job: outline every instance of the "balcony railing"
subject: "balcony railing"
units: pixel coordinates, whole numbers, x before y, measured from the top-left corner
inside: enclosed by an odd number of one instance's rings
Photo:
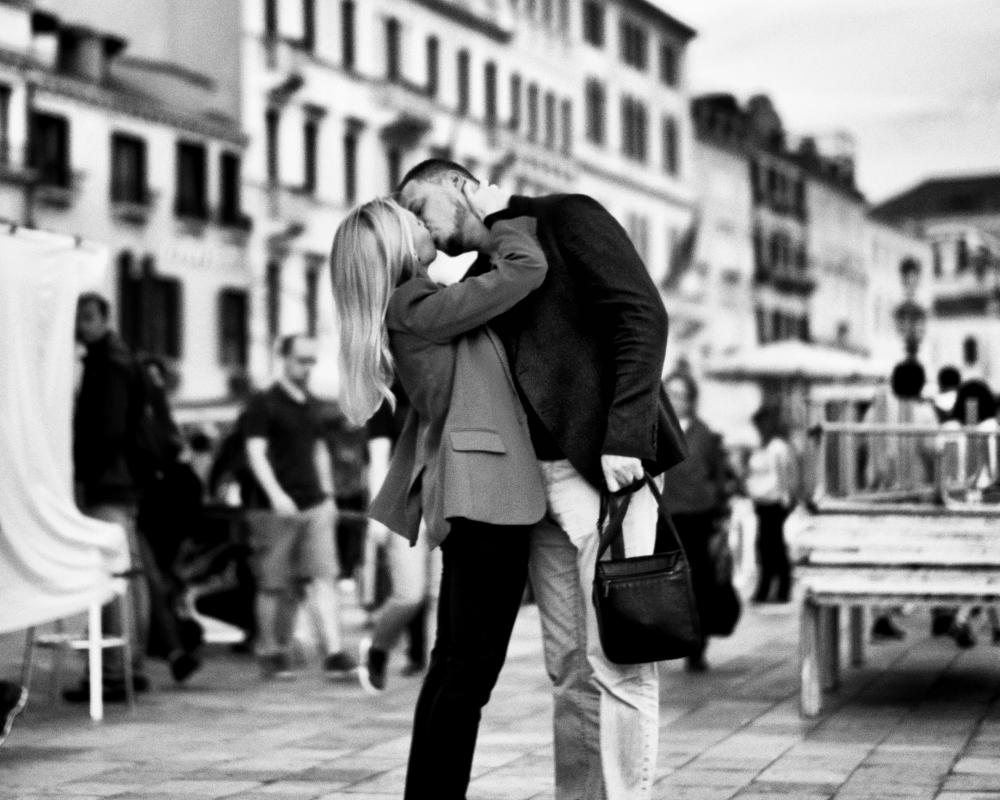
[[[140,225],[146,224],[153,211],[158,193],[146,188],[133,192],[120,192],[116,197],[114,192],[111,201],[111,213],[119,221],[131,224]]]
[[[37,173],[37,184],[35,192],[35,199],[40,204],[56,208],[66,208],[72,205],[80,191],[80,187],[85,176],[84,172],[71,170],[67,165],[62,165],[58,168],[40,168]]]

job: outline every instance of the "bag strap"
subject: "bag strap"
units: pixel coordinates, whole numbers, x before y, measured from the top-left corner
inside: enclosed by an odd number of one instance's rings
[[[597,558],[599,562],[609,547],[613,547],[613,555],[617,558],[624,557],[623,523],[633,495],[644,486],[648,487],[658,506],[658,525],[660,520],[666,523],[677,550],[684,552],[683,548],[664,499],[652,476],[646,471],[642,479],[629,487],[625,495],[610,495],[602,492],[598,527],[600,542]],[[610,516],[608,510],[611,505]],[[606,519],[607,525],[603,526]]]

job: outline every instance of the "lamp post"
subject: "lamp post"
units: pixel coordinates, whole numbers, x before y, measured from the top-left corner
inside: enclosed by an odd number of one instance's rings
[[[915,358],[921,342],[926,332],[927,311],[916,299],[916,293],[919,285],[921,269],[919,262],[912,258],[905,258],[900,265],[900,273],[904,299],[894,310],[893,315],[897,331],[903,339],[907,358]]]

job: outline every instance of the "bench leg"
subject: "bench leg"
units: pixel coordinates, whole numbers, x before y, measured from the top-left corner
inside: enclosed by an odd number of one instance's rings
[[[821,666],[821,686],[823,690],[833,690],[839,685],[841,656],[840,651],[840,605],[830,605],[822,608],[820,614],[820,639],[822,648],[820,660]]]
[[[864,665],[866,658],[865,652],[866,634],[867,633],[865,606],[855,605],[850,607],[850,662],[853,667],[860,667]]]
[[[800,710],[804,717],[813,717],[819,714],[821,708],[820,661],[821,644],[820,637],[820,607],[807,596],[803,596],[800,613]]]

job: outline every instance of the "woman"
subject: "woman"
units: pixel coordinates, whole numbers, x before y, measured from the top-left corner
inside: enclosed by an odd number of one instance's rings
[[[534,234],[534,219],[497,220],[489,230],[494,269],[446,287],[433,283],[425,270],[437,254],[429,233],[417,217],[391,200],[377,199],[354,210],[337,229],[331,255],[332,286],[339,319],[343,409],[356,424],[367,419],[384,399],[392,402],[390,388],[394,371],[413,405],[381,489],[371,506],[371,516],[412,542],[423,535],[431,548],[441,545],[443,563],[436,639],[415,714],[405,793],[408,800],[465,798],[479,720],[502,665],[526,581],[529,528],[546,513],[541,475],[500,343],[484,324],[512,307],[545,279],[546,262]],[[470,190],[471,182],[462,189],[472,210],[482,221],[503,205],[502,195],[493,186]]]
[[[697,415],[698,386],[690,375],[678,372],[668,376],[665,382],[666,391],[684,431],[689,451],[687,459],[664,474],[663,496],[670,498],[670,509],[673,521],[688,560],[698,612],[704,626],[712,616],[712,597],[716,585],[714,564],[708,548],[713,535],[721,535],[720,522],[727,515],[727,461],[720,437],[708,428]],[[704,657],[708,636],[703,636],[700,646],[686,657],[686,669],[693,672],[703,672],[708,668]]]
[[[759,563],[759,578],[753,601],[763,603],[770,601],[772,585],[777,581],[776,602],[785,603],[790,600],[791,570],[784,534],[784,524],[794,505],[796,474],[794,453],[781,435],[780,412],[776,408],[765,406],[756,411],[751,420],[760,437],[760,446],[751,454],[746,482],[747,492],[753,502],[758,523],[757,548]]]

